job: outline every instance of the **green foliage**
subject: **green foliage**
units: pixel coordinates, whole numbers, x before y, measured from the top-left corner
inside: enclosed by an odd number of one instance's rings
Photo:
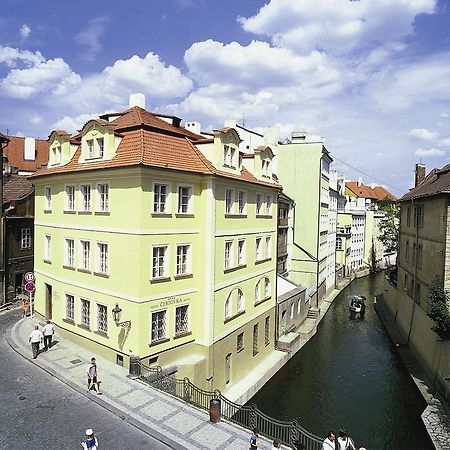
[[[380,205],[380,209],[385,212],[385,217],[381,220],[380,225],[380,235],[378,238],[383,244],[387,253],[393,253],[397,250],[399,235],[399,211],[396,205],[391,202],[383,201]]]
[[[438,278],[429,285],[428,313],[427,314],[435,323],[432,329],[441,339],[450,339],[450,322],[449,299],[449,292],[444,289],[442,280]]]

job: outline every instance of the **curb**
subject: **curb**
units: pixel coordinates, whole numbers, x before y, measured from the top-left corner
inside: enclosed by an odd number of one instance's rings
[[[22,319],[12,325],[8,325],[5,330],[5,337],[6,341],[11,348],[22,357],[46,372],[63,383],[100,406],[111,413],[164,444],[175,450],[183,450],[186,448],[167,436],[155,430],[149,426],[144,424],[101,398],[94,396],[86,395],[86,392],[77,385],[66,378],[61,378],[57,372],[50,367],[44,365],[26,355],[22,350],[23,346],[17,343],[13,336],[13,335],[22,323]]]

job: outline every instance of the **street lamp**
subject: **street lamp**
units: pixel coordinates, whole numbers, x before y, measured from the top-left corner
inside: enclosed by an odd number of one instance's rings
[[[120,317],[122,310],[119,306],[117,302],[115,306],[112,310],[113,319],[116,325],[116,326],[127,329],[131,328],[131,321],[129,320],[120,322]]]

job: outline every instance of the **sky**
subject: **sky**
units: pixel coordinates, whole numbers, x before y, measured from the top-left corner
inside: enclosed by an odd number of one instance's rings
[[[186,121],[199,121],[204,131],[220,128],[228,118],[259,132],[269,126],[279,126],[281,140],[289,137],[292,131],[305,131],[311,136],[321,136],[334,159],[333,168],[351,179],[361,178],[364,183],[381,183],[398,197],[412,187],[415,163],[424,162],[428,170],[446,165],[450,151],[450,0],[118,0],[110,1],[0,0],[0,133],[45,138],[57,127],[73,133],[94,115],[127,109],[129,94],[140,92],[146,95],[146,110],[177,115]]]

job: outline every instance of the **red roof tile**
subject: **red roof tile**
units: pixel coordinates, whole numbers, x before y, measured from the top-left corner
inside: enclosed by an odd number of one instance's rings
[[[8,144],[4,149],[4,156],[6,156],[10,165],[16,167],[20,170],[30,172],[34,172],[42,166],[47,164],[49,155],[49,144],[47,140],[36,139],[35,144],[36,147],[35,160],[24,160],[25,137],[8,136],[9,140]]]
[[[14,200],[20,200],[29,196],[34,191],[34,187],[31,182],[27,178],[29,177],[19,175],[11,174],[13,175],[4,176],[3,185],[3,204],[6,204]]]
[[[384,188],[381,186],[377,186],[374,188],[372,188],[372,190],[375,194],[377,198],[377,200],[382,201],[384,200],[395,201],[397,200],[397,198]]]
[[[368,187],[361,183],[360,183],[358,187],[358,182],[356,182],[351,181],[345,183],[346,188],[350,190],[356,197],[362,198],[373,199],[377,200],[377,198],[375,194],[370,187]]]

